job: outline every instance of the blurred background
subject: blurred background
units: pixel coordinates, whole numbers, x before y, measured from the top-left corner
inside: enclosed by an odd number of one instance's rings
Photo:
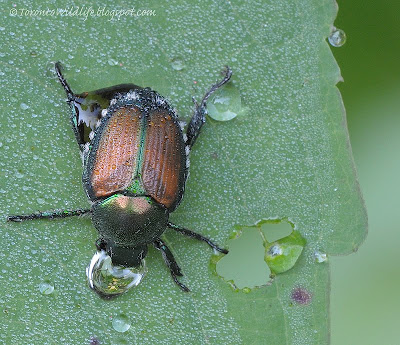
[[[350,256],[330,258],[332,286],[331,303],[331,337],[333,345],[374,345],[378,344],[391,345],[400,344],[399,330],[400,312],[400,245],[399,222],[396,215],[400,212],[400,59],[400,2],[393,0],[384,1],[358,0],[347,1],[338,0],[339,12],[334,25],[347,33],[347,42],[341,48],[331,47],[341,69],[344,82],[339,84],[346,110],[351,142],[360,184],[369,216],[369,233],[365,242],[356,253]]]

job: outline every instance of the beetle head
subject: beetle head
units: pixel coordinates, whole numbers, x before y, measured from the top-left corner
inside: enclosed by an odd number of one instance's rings
[[[99,238],[96,242],[96,246],[99,251],[104,250],[111,258],[113,265],[121,266],[126,267],[137,267],[141,265],[143,258],[147,255],[148,249],[147,245],[143,245],[135,247],[124,247],[113,242],[112,240]]]

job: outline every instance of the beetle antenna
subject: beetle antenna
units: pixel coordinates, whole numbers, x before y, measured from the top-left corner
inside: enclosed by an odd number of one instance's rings
[[[62,66],[60,61],[59,61],[55,63],[55,70],[57,74],[58,78],[66,93],[68,98],[68,101],[72,101],[75,99],[75,95],[72,91],[69,85],[63,75],[61,71],[62,70]]]

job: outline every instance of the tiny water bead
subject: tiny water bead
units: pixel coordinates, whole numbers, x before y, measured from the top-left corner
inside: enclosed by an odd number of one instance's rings
[[[346,35],[344,31],[340,29],[338,29],[334,27],[329,37],[328,38],[329,43],[333,46],[336,47],[340,47],[344,45],[346,41]]]
[[[54,285],[53,285],[49,282],[48,281],[44,281],[39,284],[39,289],[40,293],[45,294],[43,295],[48,295],[54,292]]]
[[[108,64],[111,66],[115,66],[119,65],[118,61],[116,59],[110,58],[108,60]]]
[[[129,319],[126,315],[122,314],[119,315],[112,319],[112,325],[115,331],[122,333],[123,333],[129,330],[131,326],[130,320]]]
[[[172,68],[177,71],[181,71],[182,70],[186,67],[184,61],[180,58],[174,58],[173,60],[172,58],[171,64]]]
[[[105,251],[101,250],[96,252],[87,268],[86,273],[89,282],[89,286],[102,297],[108,299],[115,297],[128,291],[130,288],[138,286],[142,280],[146,272],[145,263],[143,259],[140,267],[131,267],[113,266],[110,255],[107,255]]]
[[[322,253],[317,251],[317,252],[314,253],[315,261],[316,259],[317,263],[321,263],[326,262],[328,258],[327,259],[327,255],[326,253]]]
[[[283,254],[283,250],[281,246],[277,244],[273,244],[269,249],[268,248],[267,255],[271,257],[275,257]]]
[[[22,103],[21,102],[20,107],[22,110],[26,110],[30,108],[29,107],[26,103]]]
[[[211,97],[209,102],[207,106],[208,115],[215,120],[220,121],[226,121],[230,120],[234,118],[240,113],[242,109],[241,98],[240,93],[238,88],[231,83],[229,83],[219,90]]]

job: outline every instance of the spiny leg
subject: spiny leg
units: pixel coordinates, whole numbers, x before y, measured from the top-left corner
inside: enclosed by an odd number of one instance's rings
[[[156,239],[153,243],[155,248],[161,251],[164,261],[169,269],[172,277],[174,281],[183,291],[188,292],[190,291],[186,286],[177,279],[177,276],[183,276],[177,263],[176,262],[174,257],[172,253],[164,242],[160,239]]]
[[[66,93],[68,98],[68,101],[72,101],[75,99],[75,95],[72,91],[69,85],[63,75],[61,71],[62,70],[62,66],[60,62],[59,61],[55,63],[55,68],[58,78]]]
[[[7,221],[20,222],[25,220],[44,219],[63,218],[71,216],[79,216],[88,213],[92,212],[91,211],[90,209],[78,209],[74,210],[67,210],[53,211],[39,212],[26,215],[12,215],[7,217]]]
[[[90,139],[88,140],[89,133],[95,128],[90,126],[90,122],[95,123],[100,119],[100,105],[96,103],[94,104],[86,104],[86,107],[84,106],[85,100],[87,93],[81,94],[74,94],[65,78],[62,73],[62,66],[60,62],[55,62],[55,70],[57,74],[59,80],[65,91],[67,95],[67,102],[70,106],[72,110],[70,118],[71,120],[75,136],[81,152],[85,150],[85,145]],[[82,107],[83,108],[87,108],[87,110],[82,111]]]
[[[186,236],[202,241],[206,242],[210,247],[224,254],[228,254],[228,250],[221,248],[206,237],[203,236],[195,232],[185,228],[176,225],[168,221],[167,226],[170,228]]]
[[[195,109],[194,114],[188,126],[187,131],[187,145],[191,148],[195,142],[200,132],[200,130],[206,119],[205,120],[206,107],[206,103],[209,97],[219,88],[228,82],[232,75],[232,71],[227,65],[224,71],[224,77],[221,81],[211,86],[211,88],[207,91],[199,105],[195,100]]]

